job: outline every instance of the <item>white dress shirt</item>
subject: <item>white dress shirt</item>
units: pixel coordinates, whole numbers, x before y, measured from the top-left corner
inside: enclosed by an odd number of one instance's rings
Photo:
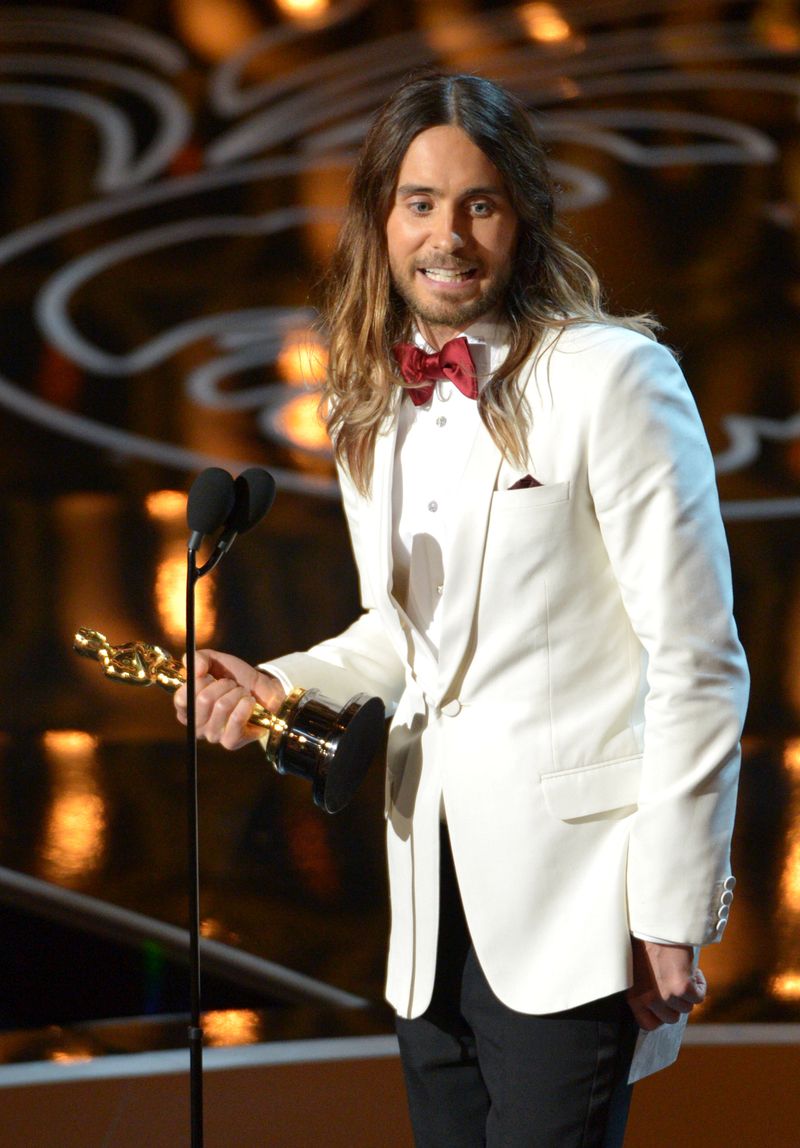
[[[418,407],[406,395],[400,409],[393,478],[393,520],[392,543],[394,597],[427,643],[434,658],[438,657],[440,637],[440,602],[445,580],[448,575],[449,529],[452,508],[480,420],[477,401],[463,395],[449,378],[437,381],[430,401]],[[480,390],[507,355],[504,325],[484,319],[464,331],[475,365]],[[414,343],[428,353],[434,351],[418,332]]]

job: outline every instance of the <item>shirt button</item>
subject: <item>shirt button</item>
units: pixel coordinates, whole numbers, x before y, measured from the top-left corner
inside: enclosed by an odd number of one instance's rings
[[[440,428],[445,426],[447,422],[447,417],[441,415],[436,418],[436,426]]]
[[[432,513],[438,511],[438,504],[434,499],[428,503],[427,509]]]
[[[436,591],[437,595],[441,596],[443,593],[443,584],[439,584],[438,586],[437,584]]]

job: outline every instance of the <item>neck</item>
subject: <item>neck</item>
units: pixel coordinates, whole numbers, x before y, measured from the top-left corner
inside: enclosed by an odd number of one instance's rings
[[[460,327],[448,327],[431,324],[416,316],[412,316],[418,332],[430,347],[438,352],[450,340],[460,336],[474,327],[479,326],[484,337],[495,338],[499,337],[499,332],[505,330],[502,313],[498,307],[484,314],[471,320]]]
[[[450,340],[458,336],[463,333],[461,328],[444,327],[430,324],[420,319],[416,319],[416,325],[420,334],[429,346],[438,351]]]

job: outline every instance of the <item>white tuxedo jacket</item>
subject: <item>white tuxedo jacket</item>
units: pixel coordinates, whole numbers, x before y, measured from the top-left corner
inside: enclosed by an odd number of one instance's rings
[[[532,416],[528,470],[543,485],[509,491],[514,476],[481,424],[461,484],[461,501],[445,559],[440,657],[436,662],[391,594],[391,498],[396,416],[389,417],[377,444],[371,498],[362,498],[343,475],[343,493],[366,611],[346,632],[311,649],[270,663],[288,682],[315,687],[341,701],[360,690],[379,694],[393,712],[388,748],[386,805],[392,920],[386,996],[402,1016],[418,1016],[431,1000],[437,941],[440,803],[444,804],[469,929],[482,967],[496,995],[514,1009],[535,1014],[560,1010],[624,989],[630,982],[630,932],[695,945],[720,939],[732,897],[729,855],[747,684],[746,666],[731,614],[730,568],[709,450],[692,397],[673,357],[655,342],[624,329],[587,324],[564,332],[530,370],[525,392]]]

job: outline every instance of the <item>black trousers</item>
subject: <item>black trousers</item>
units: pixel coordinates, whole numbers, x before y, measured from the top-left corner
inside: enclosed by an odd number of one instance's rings
[[[538,1016],[519,1013],[502,1004],[491,990],[477,960],[466,926],[446,831],[443,826],[442,841],[440,926],[435,986],[430,1006],[422,1016],[411,1021],[397,1017],[397,1029],[416,1148],[617,1148],[623,1141],[631,1090],[626,1083],[637,1030],[622,993],[563,1012]]]

